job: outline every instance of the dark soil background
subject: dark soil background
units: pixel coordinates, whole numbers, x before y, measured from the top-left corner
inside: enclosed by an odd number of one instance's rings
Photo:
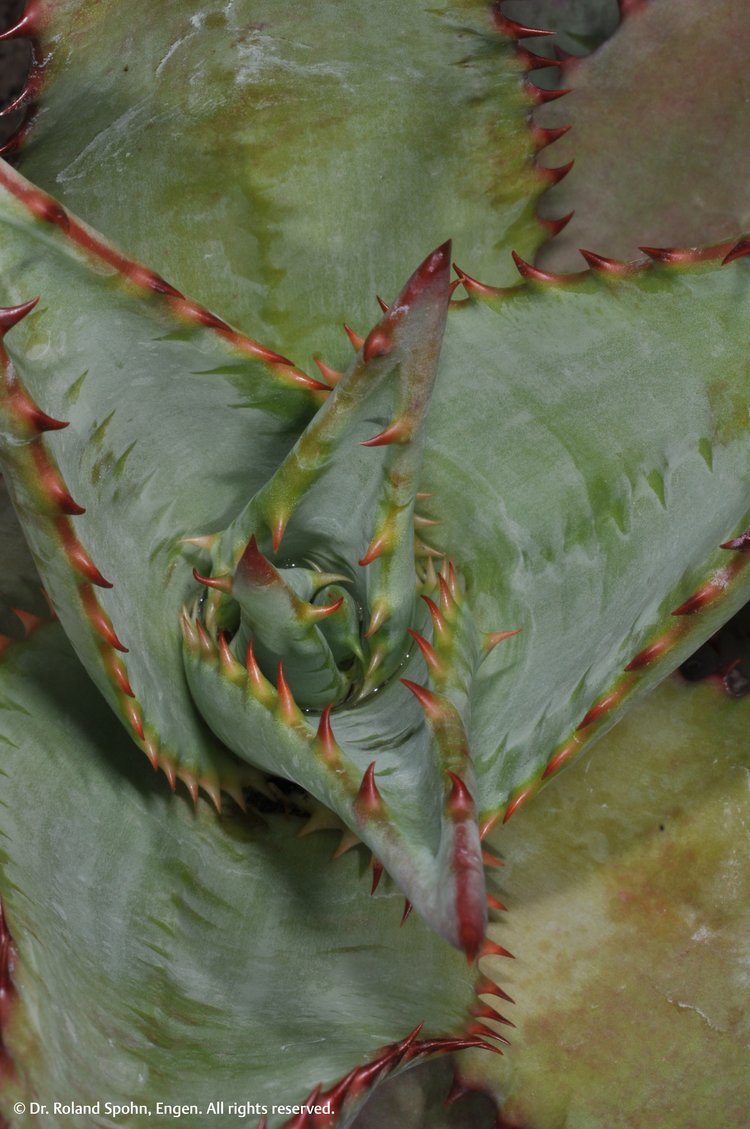
[[[29,44],[22,40],[13,40],[9,42],[0,42],[0,108],[8,104],[21,92],[30,65],[31,57]],[[24,0],[0,0],[0,31],[7,29],[21,18],[24,8]],[[0,116],[0,145],[4,144],[21,123],[25,112],[23,108],[10,114]]]

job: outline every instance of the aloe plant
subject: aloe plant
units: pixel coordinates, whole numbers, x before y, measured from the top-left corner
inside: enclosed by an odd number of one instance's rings
[[[538,218],[538,197],[570,168],[534,160],[537,150],[569,144],[560,123],[544,124],[561,91],[527,77],[549,60],[524,46],[534,32],[501,7],[461,0],[436,9],[320,4],[303,12],[248,0],[216,11],[195,0],[152,17],[150,5],[31,4],[10,35],[31,37],[35,62],[25,95],[35,106],[10,142],[22,171],[0,168],[3,363],[1,468],[34,563],[13,549],[7,596],[28,606],[36,568],[57,622],[24,611],[25,642],[7,638],[1,671],[4,716],[3,899],[13,944],[13,1003],[4,1026],[11,1125],[36,1125],[35,1101],[59,1124],[159,1124],[170,1115],[156,1103],[192,1105],[192,1124],[209,1124],[215,1099],[238,1103],[247,1124],[348,1125],[374,1083],[392,1070],[442,1051],[500,1049],[504,989],[494,981],[508,926],[487,936],[487,912],[504,908],[485,879],[484,839],[720,628],[748,600],[746,242],[722,229],[706,251],[654,249],[632,262],[585,251],[587,269],[563,275],[530,262],[564,220]],[[647,37],[655,0],[577,70],[588,78],[631,27]],[[340,831],[343,859],[325,864],[330,829]],[[401,898],[420,920],[399,928]]]

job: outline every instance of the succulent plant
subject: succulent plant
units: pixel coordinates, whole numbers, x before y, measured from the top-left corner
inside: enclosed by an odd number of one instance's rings
[[[596,162],[600,74],[660,99],[659,79],[621,42],[645,43],[672,27],[684,54],[697,51],[699,6],[651,0],[585,61],[550,58],[512,5],[456,0],[431,10],[382,2],[287,6],[244,0],[218,8],[197,0],[167,6],[31,2],[8,36],[31,41],[30,109],[7,144],[22,171],[0,167],[1,471],[34,561],[23,556],[8,511],[8,604],[21,604],[26,638],[5,637],[2,665],[4,968],[0,962],[9,1125],[164,1124],[181,1104],[192,1125],[212,1124],[222,1099],[246,1125],[347,1126],[374,1084],[390,1072],[443,1051],[481,1057],[504,1041],[497,974],[509,927],[487,933],[487,912],[505,909],[484,872],[498,858],[481,842],[740,611],[749,594],[747,244],[730,208],[704,214],[706,250],[649,248],[637,258],[611,259],[606,214],[585,268],[559,274],[566,220],[539,215],[577,201],[579,171],[535,155],[567,145]],[[553,1101],[534,1108],[503,1070],[462,1062],[458,1077],[505,1090],[507,1125],[614,1125]],[[610,32],[608,4],[578,4],[572,14],[595,40]],[[585,125],[574,144],[553,114],[569,103]],[[544,74],[562,69],[578,84],[578,110]],[[54,619],[32,600],[37,569]],[[491,842],[512,857],[510,833],[495,831]],[[713,29],[729,21],[730,3],[718,6]],[[538,800],[523,818],[545,823]],[[329,830],[342,834],[331,866]]]

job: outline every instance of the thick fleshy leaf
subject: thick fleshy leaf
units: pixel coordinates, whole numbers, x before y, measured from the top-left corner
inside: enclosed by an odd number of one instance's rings
[[[179,636],[169,629],[194,583],[179,540],[225,523],[284,456],[300,424],[316,409],[313,397],[294,367],[165,288],[159,279],[132,263],[122,263],[101,244],[89,251],[90,232],[65,219],[61,228],[38,215],[48,201],[5,167],[3,176],[23,200],[8,193],[2,242],[4,293],[7,302],[43,293],[40,303],[12,332],[25,349],[22,378],[6,363],[2,399],[2,465],[48,592],[91,675],[149,756],[173,778],[175,771],[192,788],[236,788],[241,776],[193,709],[184,681]]]
[[[414,521],[428,411],[449,301],[449,247],[435,250],[414,273],[379,324],[369,334],[353,364],[274,475],[211,549],[213,576],[200,578],[211,590],[183,615],[186,671],[195,702],[211,727],[234,752],[262,769],[291,778],[334,809],[361,836],[422,915],[449,940],[476,957],[486,928],[486,903],[473,774],[463,719],[480,647],[476,631],[443,631],[436,650],[412,629],[418,587]],[[277,570],[258,549],[256,534],[291,564],[341,569],[362,615],[360,651],[368,661],[338,668],[317,624],[315,606],[300,600],[284,581],[295,569]],[[435,656],[439,689],[453,688],[453,699],[437,696],[408,681],[425,712],[399,709],[390,677],[407,663],[413,638]],[[452,628],[459,616],[445,578],[441,580],[451,601],[442,616]],[[333,670],[345,681],[349,693],[329,681]],[[456,635],[464,651],[446,645],[450,634]],[[323,710],[318,721],[302,713],[316,707]],[[333,731],[329,710],[337,706]],[[458,579],[448,572],[457,595]]]
[[[370,319],[376,292],[393,294],[428,250],[452,235],[467,268],[482,274],[506,271],[509,246],[531,255],[546,233],[533,214],[533,200],[546,184],[533,167],[534,143],[525,123],[531,103],[523,82],[527,62],[516,52],[514,39],[497,29],[493,6],[482,0],[443,0],[436,6],[352,0],[346,6],[238,0],[222,9],[198,0],[157,10],[146,0],[128,5],[67,0],[40,4],[39,36],[45,64],[40,109],[21,159],[25,175],[180,287],[266,341],[282,338],[299,363],[306,363],[308,350],[341,351],[341,321],[364,327]]]
[[[480,668],[473,687],[470,741],[485,811],[524,798],[538,785],[541,770],[551,773],[620,716],[626,703],[650,688],[748,599],[747,555],[722,546],[748,526],[747,333],[748,274],[742,262],[721,268],[717,260],[703,264],[657,264],[623,276],[596,269],[563,284],[532,280],[522,292],[476,301],[450,316],[431,415],[423,486],[434,494],[432,509],[442,520],[434,541],[454,555],[466,578],[467,594],[481,629],[520,627],[522,633],[499,646]]]
[[[467,787],[471,806],[488,821],[509,813],[547,776],[615,721],[630,700],[644,693],[718,627],[747,597],[745,546],[719,548],[748,527],[746,267],[740,262],[721,269],[715,257],[703,262],[667,262],[639,270],[595,269],[560,285],[521,266],[529,281],[515,290],[464,304],[449,314],[428,420],[422,483],[439,524],[429,532],[436,549],[454,558],[475,633],[488,642],[512,629],[523,629],[455,685],[466,701],[425,711],[442,678],[413,634],[402,652],[404,676],[422,690],[421,706],[399,683],[386,681],[360,708],[345,703],[332,722],[342,748],[354,747],[360,789],[370,764],[376,780],[387,768],[404,797],[439,772],[431,803],[436,812],[451,802],[448,769]],[[165,378],[157,371],[152,395],[111,380],[105,405],[81,396],[81,427],[56,431],[46,442],[69,479],[108,501],[119,520],[102,534],[89,514],[68,521],[90,522],[114,579],[119,568],[146,575],[154,603],[121,617],[159,639],[147,649],[156,697],[160,656],[179,647],[178,608],[160,598],[165,575],[148,560],[157,543],[167,562],[178,559],[180,537],[216,528],[270,477],[288,432],[263,425],[261,462],[235,409],[227,413],[234,447],[220,437],[223,417],[208,423],[185,403],[190,445],[201,453],[187,489],[182,446],[159,463],[164,485],[144,492],[140,477],[123,502],[116,473],[108,478],[98,472],[98,429],[115,406],[130,443],[154,422],[152,408]],[[94,361],[84,359],[92,341],[89,326],[50,307],[19,325],[19,369],[33,399],[64,418],[64,395],[77,375],[112,361],[94,342]],[[70,238],[36,220],[15,197],[9,204],[13,287],[36,289],[39,246],[50,247],[70,271]],[[29,334],[46,318],[69,355],[57,401],[50,398],[49,353],[40,357]],[[97,310],[122,309],[111,285],[76,260],[76,286],[88,287]],[[452,709],[461,717],[457,748],[476,775],[476,788],[441,753]],[[20,480],[46,529],[48,475],[23,471]],[[280,414],[292,395],[306,395],[275,373],[267,394]],[[175,604],[196,588],[181,557],[170,576]],[[212,721],[223,740],[244,751],[252,729],[231,743],[231,713]],[[432,901],[458,908],[455,865],[446,889],[432,888]],[[140,530],[124,565],[118,542],[124,527]],[[221,330],[209,334],[212,348],[233,349]],[[460,915],[442,928],[454,941],[460,934]],[[398,837],[413,838],[412,820],[401,819]],[[419,866],[412,877],[419,902],[425,887]],[[158,709],[178,715],[181,701],[170,699]],[[117,586],[100,598],[116,612]],[[170,529],[153,524],[161,505]],[[269,771],[268,750],[258,750],[260,766]],[[293,378],[294,370],[277,361],[271,367]],[[409,894],[408,867],[396,869]],[[433,855],[441,825],[432,821]],[[289,774],[286,752],[275,768]],[[425,617],[411,629],[424,636]],[[67,589],[59,603],[69,617]],[[202,390],[206,376],[192,378]]]
[[[3,1026],[5,1046],[18,1061],[17,1075],[3,1088],[3,1106],[18,1129],[37,1124],[33,1112],[10,1114],[13,1100],[46,1102],[49,1126],[91,1129],[99,1114],[54,1112],[53,1101],[100,1103],[137,1103],[126,1123],[137,1129],[160,1122],[157,1102],[198,1106],[188,1116],[195,1129],[216,1125],[209,1101],[246,1102],[269,1106],[268,1126],[293,1123],[292,1117],[270,1112],[271,1106],[303,1103],[319,1082],[323,1104],[333,1083],[424,1023],[412,1045],[383,1058],[382,1068],[355,1074],[333,1103],[344,1128],[379,1076],[426,1054],[481,1039],[463,1033],[475,995],[474,976],[462,957],[414,919],[400,928],[402,898],[383,886],[371,898],[362,858],[356,851],[330,864],[330,836],[298,840],[299,817],[269,814],[262,820],[234,812],[220,817],[202,800],[195,811],[154,783],[144,762],[131,758],[126,737],[72,654],[60,629],[53,624],[7,651],[0,667],[3,802],[0,808],[3,903],[18,952],[14,970],[15,1000]],[[242,1124],[256,1125],[262,1110],[247,1110]]]
[[[512,1054],[477,1073],[503,1097],[502,1124],[547,1129],[628,1129],[632,1126],[657,1125],[662,1129],[741,1129],[750,1107],[750,1016],[748,986],[750,803],[747,742],[750,699],[730,700],[717,683],[691,687],[675,677],[629,715],[592,756],[565,775],[492,842],[505,854],[502,895],[510,910],[502,938],[524,957],[513,963],[506,986],[517,1002]],[[478,1076],[468,1063],[462,1074]]]
[[[572,124],[570,132],[551,146],[544,159],[555,167],[576,157],[572,172],[547,195],[540,208],[552,215],[576,213],[564,232],[546,248],[539,262],[551,270],[579,268],[578,247],[586,247],[611,257],[631,258],[640,246],[694,246],[726,239],[750,227],[750,209],[746,187],[748,179],[747,108],[750,91],[746,62],[750,41],[750,26],[734,0],[719,0],[711,5],[710,19],[701,0],[651,0],[635,10],[613,37],[589,58],[574,63],[563,77],[564,85],[575,90],[562,104],[544,107],[537,115],[538,124],[551,128]]]

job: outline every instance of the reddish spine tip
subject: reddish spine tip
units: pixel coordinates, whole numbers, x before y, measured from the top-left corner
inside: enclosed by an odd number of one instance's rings
[[[544,181],[551,185],[559,183],[569,172],[574,164],[574,159],[561,166],[551,167],[540,165],[536,166]]]
[[[497,956],[515,959],[513,954],[508,950],[486,937],[481,948],[480,957],[493,956]]]
[[[343,374],[325,363],[318,357],[313,357],[314,362],[322,375],[326,383],[326,387],[331,387],[339,382]]]
[[[440,701],[437,696],[426,688],[407,679],[403,678],[400,680],[403,685],[412,692],[419,702],[428,718],[437,718],[442,712]]]
[[[376,296],[377,301],[383,313],[388,313],[390,308],[378,294]]]
[[[367,364],[372,360],[389,354],[393,348],[393,339],[391,333],[383,325],[378,325],[369,333],[364,343],[363,350],[363,358]]]
[[[400,419],[393,422],[381,432],[369,440],[362,442],[361,445],[367,447],[376,447],[390,444],[396,442],[407,442],[411,437],[410,429],[405,420]]]
[[[507,906],[495,896],[489,893],[486,896],[487,904],[489,909],[493,909],[502,912],[507,912]]]
[[[557,235],[565,228],[575,215],[574,210],[562,217],[556,218],[537,216],[539,223],[549,232],[551,239]]]
[[[572,126],[568,125],[557,127],[542,127],[532,123],[531,127],[532,138],[537,149],[540,150],[554,143],[570,131]]]
[[[660,657],[669,646],[669,641],[666,639],[660,639],[646,647],[633,658],[623,669],[627,672],[632,672],[637,671],[648,665]]]
[[[549,284],[561,284],[567,282],[576,277],[575,275],[566,275],[556,274],[542,270],[525,261],[513,250],[511,254],[519,273],[526,279],[533,282]]]
[[[428,596],[422,594],[422,599],[426,604],[430,612],[434,628],[436,633],[442,633],[445,629],[445,622],[441,613],[434,601]]]
[[[371,889],[370,894],[373,895],[378,887],[383,874],[384,868],[382,863],[373,856],[372,859],[372,870],[373,872]]]
[[[492,15],[494,27],[499,33],[515,40],[534,37],[545,37],[555,34],[551,31],[527,26],[506,17],[502,12],[501,3],[496,1],[493,5]]]
[[[343,327],[354,349],[358,351],[362,346],[364,342],[364,339],[352,329],[346,322]]]
[[[603,715],[611,710],[618,702],[622,693],[622,689],[612,691],[603,697],[601,700],[594,704],[577,727],[577,730],[581,730],[587,727]]]
[[[728,550],[732,550],[744,553],[750,551],[750,529],[746,530],[736,538],[721,544],[720,548]]]
[[[739,240],[724,257],[721,265],[726,265],[737,259],[750,254],[750,237],[746,236]]]
[[[428,641],[412,628],[407,628],[408,633],[417,644],[422,654],[429,669],[434,672],[439,670],[442,666],[439,658],[433,646]]]
[[[7,307],[0,307],[0,336],[6,333],[31,312],[39,302],[39,297],[36,297],[26,302],[15,306]]]
[[[274,553],[278,552],[284,535],[286,524],[285,520],[279,517],[272,531],[272,545]]]
[[[247,645],[245,659],[245,665],[248,673],[256,682],[263,677],[254,655],[253,643],[251,639]]]
[[[696,592],[686,601],[671,613],[674,616],[692,615],[701,610],[718,596],[722,590],[722,585],[713,582],[709,582]]]
[[[225,631],[220,631],[218,637],[218,644],[220,660],[225,666],[231,666],[235,664],[236,660],[230,649],[228,636]]]
[[[538,785],[534,783],[521,790],[507,805],[503,818],[503,823],[506,824],[513,814],[536,792]]]
[[[380,535],[375,537],[368,548],[364,556],[358,562],[360,566],[365,567],[382,555],[386,547],[386,540],[384,536]]]
[[[193,568],[192,573],[195,580],[200,583],[206,586],[220,591],[229,594],[232,590],[232,580],[230,576],[218,577],[206,577],[199,573],[197,569]]]
[[[632,263],[606,258],[583,248],[579,248],[579,252],[592,270],[615,277],[628,275],[636,272],[644,264]]]
[[[411,902],[406,898],[404,902],[404,907],[402,915],[400,922],[400,927],[402,927],[410,916],[413,906]]]
[[[648,246],[640,246],[639,249],[651,259],[657,262],[668,263],[678,261],[680,257],[678,250],[673,248],[660,248]]]
[[[383,814],[384,810],[383,801],[376,784],[374,774],[375,762],[371,762],[364,774],[358,791],[353,803],[356,812],[362,820],[366,820],[370,817]]]
[[[319,722],[317,733],[317,739],[327,755],[337,755],[338,751],[337,743],[333,734],[330,719],[332,707],[327,704],[322,713]]]
[[[462,779],[456,774],[449,770],[446,773],[451,782],[451,790],[446,803],[446,812],[456,820],[462,820],[472,817],[474,813],[474,802],[471,794]]]
[[[279,660],[277,667],[277,691],[284,715],[289,721],[296,715],[297,711],[296,703],[284,675],[283,668],[283,661]]]
[[[525,82],[525,88],[532,102],[536,105],[541,105],[558,99],[570,93],[570,88],[560,89],[545,89],[538,86],[527,79]]]
[[[558,752],[551,757],[543,771],[541,779],[543,780],[547,779],[560,769],[565,763],[581,749],[581,739],[577,738],[573,738]]]

